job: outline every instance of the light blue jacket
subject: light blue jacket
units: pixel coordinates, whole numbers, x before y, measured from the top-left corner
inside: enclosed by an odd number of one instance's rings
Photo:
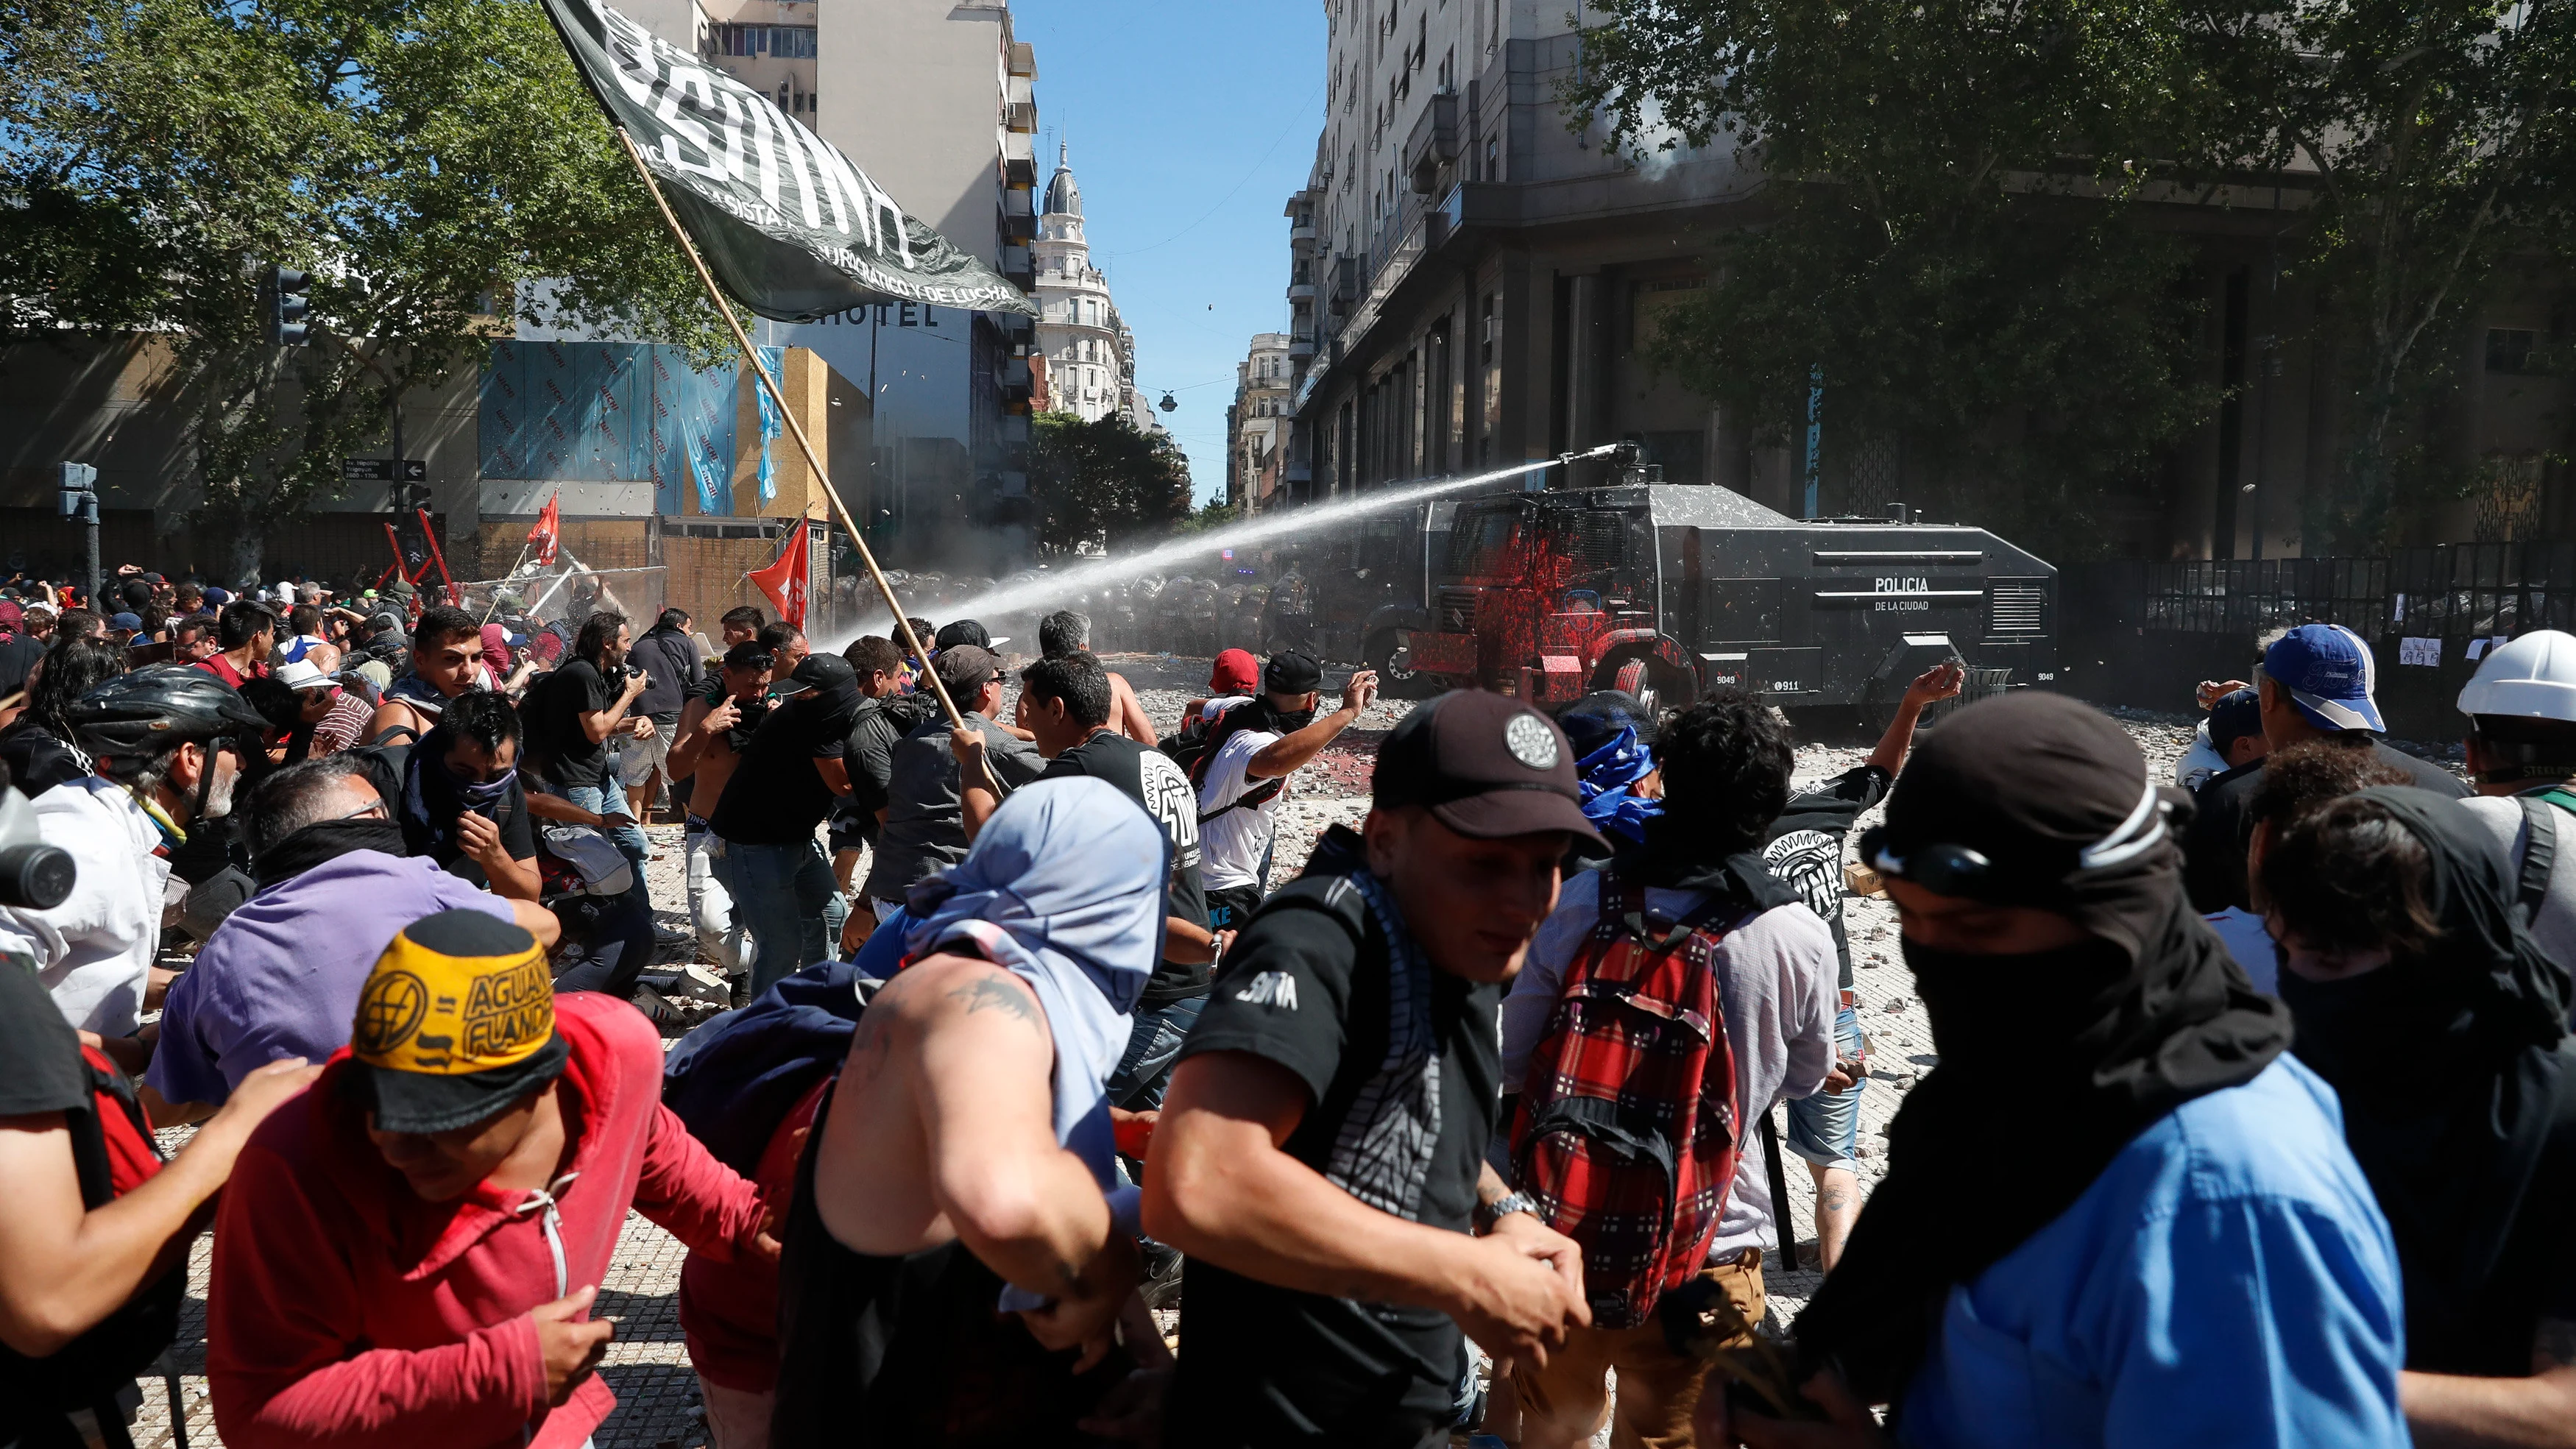
[[[2400,1278],[2390,1232],[2344,1139],[2336,1097],[2320,1079],[2286,1054],[2249,1083],[2190,1100],[2129,1143],[2067,1212],[1949,1296],[1939,1336],[1903,1400],[1899,1438],[1917,1449],[1981,1446],[1991,1449],[2290,1446],[2306,1449],[2389,1449],[2411,1443],[2396,1394],[2404,1352]]]

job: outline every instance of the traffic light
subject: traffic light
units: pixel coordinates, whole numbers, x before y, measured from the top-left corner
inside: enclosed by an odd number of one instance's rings
[[[267,331],[269,344],[276,346],[301,346],[307,344],[310,328],[305,320],[310,310],[312,273],[271,264],[266,290],[268,308]]]

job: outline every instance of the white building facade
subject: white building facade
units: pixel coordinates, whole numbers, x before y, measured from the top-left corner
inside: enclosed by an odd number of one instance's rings
[[[1059,145],[1059,164],[1046,190],[1034,242],[1035,284],[1033,295],[1041,311],[1036,328],[1037,351],[1044,360],[1045,408],[1079,415],[1088,422],[1119,413],[1148,431],[1159,425],[1136,390],[1134,338],[1117,313],[1106,274],[1091,263],[1081,193],[1069,163],[1069,146]]]
[[[1232,421],[1228,473],[1228,502],[1246,513],[1262,511],[1278,503],[1287,443],[1290,437],[1293,391],[1296,379],[1288,333],[1264,333],[1253,336],[1245,361],[1238,364],[1238,386],[1230,416]]]

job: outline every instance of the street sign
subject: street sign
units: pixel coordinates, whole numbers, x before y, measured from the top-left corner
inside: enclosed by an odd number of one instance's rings
[[[343,481],[358,482],[424,482],[426,478],[425,459],[344,458]]]

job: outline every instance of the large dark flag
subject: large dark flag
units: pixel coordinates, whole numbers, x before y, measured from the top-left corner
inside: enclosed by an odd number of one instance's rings
[[[586,82],[612,120],[630,133],[680,220],[726,291],[761,316],[784,321],[809,320],[888,300],[1034,315],[1036,309],[1019,289],[901,208],[844,154],[721,70],[671,46],[598,0],[541,0]]]

